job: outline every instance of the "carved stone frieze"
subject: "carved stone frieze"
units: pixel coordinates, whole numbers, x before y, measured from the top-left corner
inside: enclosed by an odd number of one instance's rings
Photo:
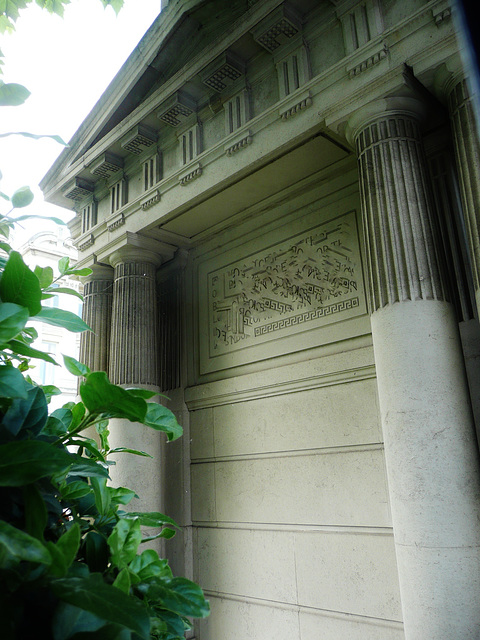
[[[355,216],[354,211],[327,222],[321,226],[251,255],[222,268],[211,271],[208,276],[209,350],[210,357],[245,348],[283,335],[333,322],[341,317],[341,311],[353,316],[362,312],[363,288]]]

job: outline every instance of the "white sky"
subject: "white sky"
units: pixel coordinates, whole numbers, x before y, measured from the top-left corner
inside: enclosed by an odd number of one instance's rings
[[[111,8],[104,9],[99,0],[73,0],[65,9],[64,19],[51,14],[33,4],[22,11],[16,25],[16,32],[0,36],[0,48],[4,54],[3,81],[23,84],[31,93],[25,104],[17,107],[0,107],[0,132],[21,130],[40,134],[57,134],[68,142],[141,38],[157,16],[160,9],[160,0],[125,0],[124,7],[117,17]],[[3,174],[0,190],[11,195],[18,187],[29,185],[37,196],[31,206],[16,212],[55,216],[68,220],[73,215],[64,209],[44,203],[42,194],[37,185],[64,147],[49,139],[31,140],[17,136],[0,139],[0,169]],[[45,227],[47,223],[36,223],[28,222],[21,236],[16,236],[14,244],[22,243],[34,233]],[[0,200],[0,214],[8,213],[8,203]]]

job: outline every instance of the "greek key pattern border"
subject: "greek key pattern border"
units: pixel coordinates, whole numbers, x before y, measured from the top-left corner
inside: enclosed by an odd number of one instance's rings
[[[327,306],[286,318],[255,328],[255,336],[265,335],[274,331],[286,328],[323,317],[358,307],[360,303],[358,296],[347,300],[343,300]]]

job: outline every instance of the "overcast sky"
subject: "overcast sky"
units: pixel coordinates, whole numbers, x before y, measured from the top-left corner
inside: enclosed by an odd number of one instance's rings
[[[100,0],[73,0],[65,9],[64,18],[52,15],[34,5],[22,11],[14,33],[1,36],[0,48],[4,54],[3,81],[23,84],[32,93],[25,104],[18,107],[1,107],[0,132],[23,130],[40,134],[59,134],[66,142],[70,139],[158,14],[161,0],[125,0],[125,6],[117,17],[111,8],[103,9]],[[23,212],[71,218],[71,214],[62,209],[42,202],[42,195],[37,186],[63,148],[52,140],[44,139],[38,141],[13,136],[0,139],[0,169],[3,174],[0,190],[11,195],[16,188],[29,185],[36,194],[35,202]],[[31,232],[40,229],[30,222],[21,238],[22,243]],[[0,213],[6,214],[7,206],[3,200],[0,204]]]

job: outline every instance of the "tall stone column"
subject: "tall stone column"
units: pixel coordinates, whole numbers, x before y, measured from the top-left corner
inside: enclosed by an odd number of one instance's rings
[[[369,278],[371,320],[390,499],[406,640],[465,640],[477,637],[480,629],[480,527],[480,472],[457,324],[451,304],[447,301],[437,253],[420,136],[420,105],[415,99],[391,99],[379,101],[355,115],[349,124],[352,138],[356,141]]]
[[[455,82],[449,96],[449,105],[455,148],[455,153],[460,185],[460,193],[463,207],[465,224],[470,255],[477,310],[480,314],[480,215],[479,211],[480,201],[480,145],[478,137],[478,131],[467,81],[463,79]]]
[[[109,374],[110,380],[117,385],[141,387],[159,392],[156,281],[156,270],[162,260],[158,254],[140,247],[127,245],[110,255],[110,262],[114,268],[114,283]],[[162,459],[165,435],[143,425],[134,424],[127,420],[113,419],[110,423],[110,443],[112,448],[123,447],[142,451],[153,457],[149,458],[123,453],[115,456],[116,465],[111,471],[111,477],[116,485],[129,487],[135,490],[141,500],[134,500],[130,505],[132,510],[163,511]]]
[[[110,336],[113,290],[113,269],[107,265],[100,265],[94,264],[90,275],[84,279],[84,298],[82,310],[82,317],[92,330],[81,334],[80,343],[80,361],[87,365],[92,371],[103,371],[108,372],[108,367],[110,344]]]
[[[158,340],[156,286],[156,271],[161,262],[161,257],[151,252],[135,247],[125,246],[110,256],[110,261],[115,270],[112,321],[111,346],[110,351],[111,355],[109,371],[111,381],[116,384],[139,385],[156,388],[159,382],[158,367]]]

